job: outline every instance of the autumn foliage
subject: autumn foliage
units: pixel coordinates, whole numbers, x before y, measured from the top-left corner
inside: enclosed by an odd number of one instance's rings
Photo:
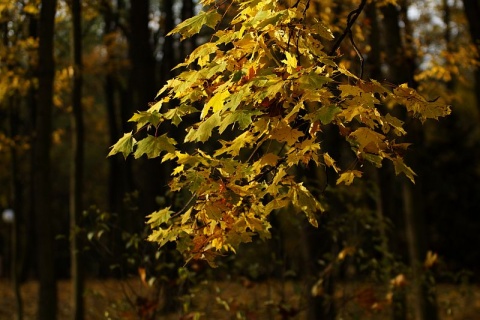
[[[401,105],[405,113],[422,121],[449,115],[449,107],[438,101],[430,101],[405,84],[396,86],[372,79],[363,79],[341,64],[342,53],[331,26],[310,14],[309,1],[298,1],[288,8],[279,1],[233,1],[227,6],[217,6],[215,1],[203,0],[204,11],[178,25],[171,33],[185,38],[210,29],[210,40],[197,48],[175,69],[180,72],[162,88],[148,110],[137,112],[129,121],[136,123],[136,130],[127,133],[113,146],[109,155],[121,153],[125,156],[157,158],[173,164],[172,178],[169,186],[171,191],[186,195],[183,208],[166,207],[149,215],[148,224],[152,227],[149,239],[162,246],[171,241],[176,242],[177,248],[188,259],[204,259],[213,265],[216,256],[237,249],[240,244],[252,241],[253,237],[269,238],[269,215],[275,210],[282,208],[305,214],[311,224],[316,227],[318,217],[326,209],[321,192],[309,190],[298,175],[298,167],[307,170],[333,170],[339,174],[336,183],[349,185],[363,174],[362,167],[369,164],[380,168],[385,161],[392,162],[397,174],[405,174],[413,183],[415,174],[404,161],[403,154],[408,146],[404,124],[393,109]],[[342,167],[323,144],[329,134],[336,134],[350,145],[354,160],[349,167]],[[350,26],[346,26],[343,33],[348,34]]]

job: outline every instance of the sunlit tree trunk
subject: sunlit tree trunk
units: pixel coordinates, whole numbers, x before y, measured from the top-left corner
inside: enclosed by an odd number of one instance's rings
[[[81,238],[77,231],[82,211],[83,203],[82,199],[83,193],[84,150],[84,129],[82,105],[83,66],[82,61],[82,41],[81,18],[81,7],[80,0],[71,0],[72,27],[72,43],[71,47],[73,70],[72,107],[71,121],[72,151],[70,178],[70,221],[71,261],[72,293],[72,304],[73,310],[72,319],[79,320],[84,319],[84,274],[82,264],[82,252],[83,248]]]
[[[36,227],[39,286],[37,319],[44,320],[56,320],[57,302],[57,291],[55,273],[54,235],[53,224],[55,216],[52,210],[51,184],[50,175],[51,163],[50,158],[52,123],[53,88],[54,70],[53,44],[54,32],[54,21],[56,9],[56,0],[43,0],[41,4],[39,23],[38,74],[38,108],[36,115],[34,149],[35,168],[34,177],[34,204]]]

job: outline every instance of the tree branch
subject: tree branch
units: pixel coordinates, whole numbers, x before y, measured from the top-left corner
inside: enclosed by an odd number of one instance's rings
[[[331,49],[329,53],[329,56],[333,56],[345,38],[351,31],[352,27],[363,10],[367,2],[367,0],[361,0],[361,2],[358,8],[350,12],[347,19],[347,25],[344,31],[340,37],[337,40]]]

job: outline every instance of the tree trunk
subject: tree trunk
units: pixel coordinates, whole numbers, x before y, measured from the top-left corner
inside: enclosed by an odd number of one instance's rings
[[[82,249],[81,238],[77,231],[82,212],[83,204],[82,200],[83,192],[84,147],[84,128],[82,106],[82,87],[83,83],[82,44],[81,17],[81,7],[80,0],[72,0],[71,4],[72,24],[72,44],[71,46],[73,71],[72,106],[71,123],[72,151],[70,181],[70,221],[71,261],[72,293],[73,319],[84,320],[84,274],[82,266]]]
[[[463,0],[464,9],[466,17],[468,21],[470,33],[473,42],[476,46],[479,53],[480,53],[480,0]],[[477,105],[478,110],[480,111],[480,68],[478,65],[474,71],[475,83],[475,87],[474,91],[476,95]],[[480,58],[476,58],[480,62]]]
[[[155,61],[150,39],[150,31],[148,27],[150,2],[149,0],[137,0],[131,1],[130,16],[130,25],[131,33],[129,37],[129,47],[131,63],[131,88],[133,96],[133,107],[137,110],[145,110],[150,102],[155,98],[156,91],[155,70]],[[146,215],[156,210],[156,198],[166,186],[166,175],[161,171],[162,165],[159,159],[153,159],[149,160],[142,158],[138,163],[137,182],[140,193],[139,204],[141,214]],[[130,224],[132,226],[140,226],[144,223],[142,215],[140,222],[135,221]]]
[[[428,294],[430,290],[425,288],[426,283],[422,281],[423,275],[419,268],[426,253],[426,237],[424,236],[426,228],[424,210],[422,210],[423,204],[421,185],[421,177],[417,177],[417,185],[413,185],[406,179],[402,179],[400,188],[403,201],[403,210],[408,254],[412,271],[412,290],[414,295],[413,304],[416,320],[437,319],[435,297]],[[417,84],[414,79],[414,74],[416,67],[414,52],[412,46],[412,32],[410,23],[407,16],[408,1],[400,1],[400,11],[397,6],[389,5],[382,9],[384,16],[386,61],[389,67],[388,80],[396,84],[406,83],[415,88]],[[414,145],[421,145],[423,141],[423,133],[417,125],[411,124],[407,130],[411,136],[409,141],[413,141]],[[403,18],[404,32],[403,42],[400,26],[401,15]],[[407,162],[414,168],[418,153],[416,157]],[[405,312],[398,310],[398,314],[405,318]]]
[[[174,43],[175,39],[169,35],[167,38],[166,34],[172,30],[175,25],[173,8],[174,0],[163,0],[162,2],[161,11],[165,17],[163,35],[164,33],[164,41],[162,50],[163,56],[161,63],[161,75],[162,79],[160,79],[161,85],[171,78],[172,74],[172,70],[176,64],[177,58],[175,54]],[[188,53],[185,52],[186,48],[182,45],[182,57],[179,59],[182,60]],[[185,14],[185,8],[182,8],[182,18]]]
[[[12,283],[15,299],[15,305],[16,309],[15,320],[23,320],[23,309],[22,298],[21,298],[19,278],[20,274],[19,254],[21,247],[19,242],[21,217],[23,216],[22,199],[22,187],[19,174],[19,159],[16,147],[14,144],[10,148],[10,163],[10,201],[14,216],[12,223],[11,246],[11,261],[10,268]],[[19,124],[18,117],[18,103],[14,103],[15,98],[13,96],[10,100],[9,111],[9,134],[12,141],[16,138],[18,134],[17,129]]]
[[[196,43],[197,35],[193,35],[193,36],[186,39],[181,42],[181,49],[182,55],[179,60],[181,60],[185,59],[196,47]],[[194,16],[194,4],[192,0],[183,0],[182,2],[181,19],[183,21]],[[167,0],[167,2],[172,2],[172,0]],[[171,29],[167,30],[170,31]]]
[[[51,184],[50,175],[51,163],[50,158],[52,123],[54,64],[53,50],[54,26],[56,7],[56,0],[42,0],[39,20],[38,77],[38,108],[36,116],[34,150],[35,167],[34,178],[34,205],[36,225],[38,269],[39,282],[38,319],[43,320],[56,320],[57,302],[57,291],[55,275],[54,235],[53,222],[56,218],[52,210]]]

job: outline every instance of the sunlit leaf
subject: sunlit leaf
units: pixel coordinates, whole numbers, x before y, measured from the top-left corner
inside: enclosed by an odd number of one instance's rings
[[[195,34],[199,33],[201,29],[204,25],[209,27],[214,28],[221,18],[221,16],[218,12],[214,10],[206,11],[201,11],[195,16],[184,21],[178,25],[170,32],[166,35],[171,35],[175,33],[180,33],[183,39],[187,38]]]
[[[123,137],[118,140],[111,148],[112,148],[108,155],[109,157],[118,153],[122,153],[125,159],[129,154],[133,152],[133,148],[136,142],[132,135],[132,132],[128,133],[125,133]]]

